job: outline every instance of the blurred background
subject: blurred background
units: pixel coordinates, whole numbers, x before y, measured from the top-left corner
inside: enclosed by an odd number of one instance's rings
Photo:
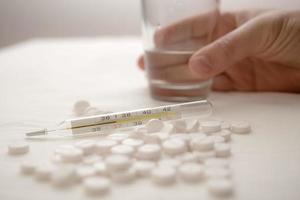
[[[139,0],[0,0],[0,48],[20,42],[31,38],[56,37],[99,37],[109,35],[140,35],[140,19]],[[300,0],[223,0],[221,4],[222,9],[227,10],[231,9],[260,8],[273,8],[296,9],[300,9]]]

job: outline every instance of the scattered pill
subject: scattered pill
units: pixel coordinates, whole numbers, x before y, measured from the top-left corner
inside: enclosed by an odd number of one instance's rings
[[[221,129],[225,130],[230,129],[231,125],[230,123],[226,122],[223,121],[221,124]]]
[[[107,193],[110,189],[111,184],[109,179],[102,177],[92,177],[85,179],[83,183],[85,191],[90,195],[98,195],[102,194]]]
[[[81,149],[75,148],[69,148],[71,149],[66,149],[60,153],[62,161],[64,162],[68,162],[71,163],[80,162],[83,158],[83,151]]]
[[[114,154],[119,154],[128,156],[132,156],[134,152],[135,151],[133,147],[128,145],[117,145],[111,148],[111,153]]]
[[[114,140],[108,139],[103,139],[99,141],[98,141],[95,146],[95,149],[97,153],[103,155],[109,153],[111,148],[116,145],[118,144],[118,142]]]
[[[164,124],[161,120],[157,119],[152,119],[148,121],[145,125],[145,127],[148,133],[152,133],[160,131],[164,126]]]
[[[168,139],[169,137],[169,133],[163,132],[156,132],[158,133],[154,133],[153,132],[154,136],[155,134],[158,139],[160,143],[161,143]]]
[[[195,163],[186,163],[180,166],[179,165],[178,172],[179,176],[184,180],[188,182],[196,182],[202,180],[205,175],[203,166],[199,164]]]
[[[114,182],[123,183],[127,183],[133,181],[136,177],[136,172],[134,168],[132,167],[126,170],[116,171],[115,171],[109,175],[111,176],[111,177]]]
[[[58,168],[53,171],[51,175],[51,181],[53,185],[60,187],[65,187],[69,185],[75,181],[75,170],[74,166],[65,166]]]
[[[35,172],[36,168],[36,164],[34,162],[30,161],[25,161],[21,163],[20,168],[21,173],[26,174],[33,174]]]
[[[212,180],[208,180],[207,184],[207,188],[210,193],[215,196],[227,196],[232,194],[233,190],[232,182],[230,180],[224,179],[210,179]]]
[[[122,143],[123,145],[127,145],[133,147],[135,149],[136,149],[144,144],[144,141],[140,139],[130,138],[123,140]]]
[[[52,172],[55,170],[55,167],[51,165],[46,164],[42,164],[38,166],[35,171],[35,176],[38,180],[42,181],[46,181],[50,180]]]
[[[111,155],[106,158],[106,164],[107,168],[109,171],[113,171],[124,170],[129,168],[131,164],[131,160],[126,156],[122,155]]]
[[[176,131],[174,125],[169,123],[166,123],[162,129],[159,131],[164,132],[170,134],[177,132]]]
[[[185,141],[180,139],[169,139],[164,142],[163,142],[162,146],[165,153],[169,155],[177,155],[183,153],[187,151],[187,147]]]
[[[225,143],[216,143],[214,146],[217,158],[218,157],[226,157],[230,156],[231,152],[231,150],[229,149],[231,149],[229,144]]]
[[[194,119],[194,120],[187,121],[187,125],[186,130],[188,133],[194,132],[198,132],[200,127],[200,124],[198,120]]]
[[[231,140],[231,131],[226,129],[225,129],[221,131],[218,135],[222,136],[225,140],[225,142],[227,142]]]
[[[201,151],[194,152],[197,157],[198,162],[203,162],[208,159],[216,157],[216,155],[215,151],[211,150],[213,151],[205,151],[199,152]]]
[[[251,131],[251,127],[249,123],[244,121],[239,121],[241,122],[235,122],[231,124],[231,130],[233,133],[242,134],[246,134],[250,132]]]
[[[158,166],[162,166],[162,167],[164,166],[171,167],[175,169],[177,169],[180,165],[181,164],[180,160],[176,159],[168,158],[164,159],[163,159],[158,162]]]
[[[96,171],[94,167],[92,166],[81,166],[77,167],[75,171],[76,177],[80,180],[82,180],[88,177],[90,177],[96,175]]]
[[[95,173],[98,175],[100,175],[107,176],[108,174],[108,170],[105,163],[103,162],[98,162],[93,165],[95,169]]]
[[[185,133],[187,130],[187,124],[185,120],[181,119],[177,120],[170,122],[173,124],[174,128],[177,133]]]
[[[145,143],[152,143],[156,144],[160,142],[160,139],[157,133],[158,133],[160,132],[156,132],[154,133],[147,133],[143,135],[142,139],[143,139]]]
[[[182,133],[176,133],[171,135],[170,134],[170,139],[179,139],[184,141],[186,145],[188,145],[190,140],[191,136],[190,134]]]
[[[200,123],[201,127],[201,130],[205,133],[210,133],[217,132],[221,130],[221,122],[219,121],[213,120],[211,121],[204,121]]]
[[[137,155],[137,156],[139,159],[148,160],[156,160],[160,157],[161,153],[161,147],[159,145],[153,144],[146,144],[138,148]]]
[[[82,163],[86,165],[92,165],[96,163],[97,162],[103,161],[102,160],[103,158],[102,157],[98,155],[93,154],[85,157],[84,156]]]
[[[75,144],[74,146],[82,150],[85,155],[87,155],[93,153],[94,153],[95,147],[96,142],[92,140],[83,140],[81,141],[80,141],[76,143]]]
[[[190,141],[190,146],[192,150],[199,151],[208,151],[213,149],[214,145],[214,141],[211,137],[207,137],[203,139],[201,138],[195,138]]]
[[[180,162],[185,163],[194,162],[198,162],[198,158],[196,154],[192,152],[186,152],[186,153],[176,156],[176,159],[180,160]]]
[[[137,175],[142,177],[149,176],[154,168],[155,168],[155,163],[151,161],[138,161],[134,163],[133,167],[135,168],[136,172]]]
[[[123,133],[114,133],[109,135],[108,134],[107,139],[118,141],[116,142],[120,143],[124,140],[128,138],[129,138],[129,134]]]
[[[176,178],[176,172],[174,168],[170,167],[163,166],[165,167],[160,166],[152,170],[152,174],[151,176],[152,180],[156,183],[165,185],[166,184],[171,184],[175,182]]]
[[[80,100],[76,102],[73,107],[73,111],[76,117],[77,116],[81,116],[85,114],[85,110],[89,107],[90,107],[90,103],[88,101],[84,100]]]
[[[210,139],[211,137],[215,144],[216,143],[222,143],[226,142],[224,137],[223,137],[219,135],[211,135],[213,136],[208,136],[210,137]]]
[[[29,152],[29,144],[25,142],[14,142],[16,143],[12,143],[8,145],[8,153],[12,155],[16,155],[27,154],[25,153]]]
[[[198,140],[205,139],[207,136],[203,133],[195,133],[193,132],[188,134],[191,140],[192,139],[196,139],[197,137]]]

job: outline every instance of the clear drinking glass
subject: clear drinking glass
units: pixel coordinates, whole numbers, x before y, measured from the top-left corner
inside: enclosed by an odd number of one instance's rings
[[[170,101],[192,101],[206,98],[210,93],[211,80],[201,80],[189,70],[188,65],[189,59],[193,53],[211,41],[212,30],[216,23],[219,11],[219,0],[141,0],[142,14],[143,23],[142,21],[143,36],[145,63],[149,85],[152,97],[156,99]],[[202,27],[203,25],[203,33],[200,34]],[[197,25],[197,29],[192,27]]]

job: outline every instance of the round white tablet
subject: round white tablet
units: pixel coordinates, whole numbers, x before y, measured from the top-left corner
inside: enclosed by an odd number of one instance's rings
[[[91,177],[86,179],[85,179],[83,183],[85,191],[90,195],[98,195],[106,193],[110,190],[111,184],[109,179],[102,177]]]
[[[75,170],[74,166],[65,166],[54,170],[51,175],[51,181],[53,185],[60,187],[65,187],[69,185],[73,182],[75,181],[74,174],[75,176]]]
[[[186,128],[187,132],[191,133],[194,132],[198,132],[200,127],[200,124],[198,120],[194,119],[187,121],[187,126]]]
[[[231,174],[229,169],[227,168],[222,168],[210,167],[212,168],[208,168],[205,170],[205,174],[207,178],[230,178]]]
[[[115,171],[128,169],[131,164],[131,160],[126,156],[122,155],[111,155],[106,158],[106,165],[108,170],[111,171]]]
[[[174,128],[177,133],[185,133],[187,130],[187,124],[185,120],[181,119],[177,120],[170,122],[173,124]]]
[[[83,159],[83,151],[81,149],[75,148],[69,148],[71,149],[66,149],[60,153],[62,161],[64,162],[68,162],[72,163],[79,162]]]
[[[223,121],[221,124],[221,128],[224,130],[226,130],[230,129],[231,125],[230,123],[226,122]]]
[[[164,127],[159,131],[166,133],[171,134],[176,132],[174,125],[169,123],[165,123]]]
[[[82,180],[88,177],[90,177],[96,175],[96,171],[94,167],[92,166],[81,166],[77,167],[75,171],[76,177],[80,180]]]
[[[145,143],[152,143],[156,144],[160,142],[160,139],[158,135],[159,132],[154,132],[156,133],[148,133],[144,134],[142,138]]]
[[[225,143],[216,143],[214,146],[217,158],[218,157],[226,157],[230,156],[231,152],[231,149],[229,144]]]
[[[118,144],[118,142],[114,140],[108,139],[103,139],[99,141],[96,144],[95,149],[97,153],[103,155],[109,153],[111,148],[116,145]]]
[[[186,145],[188,145],[191,137],[190,138],[190,134],[184,133],[177,133],[170,135],[170,137],[168,138],[173,139],[179,139],[184,141]]]
[[[133,147],[135,149],[136,149],[144,144],[144,141],[140,139],[130,138],[123,140],[122,143],[123,145],[127,145]]]
[[[213,143],[224,143],[225,142],[225,138],[219,135],[213,135],[211,136],[207,136],[213,139],[212,140],[215,142]]]
[[[82,150],[85,155],[87,155],[93,153],[94,153],[96,142],[92,140],[84,140],[80,141],[76,143],[75,144],[74,146]]]
[[[210,158],[204,161],[204,163],[206,168],[229,168],[229,161],[227,159],[219,158]]]
[[[109,174],[108,171],[108,170],[105,163],[103,162],[98,162],[93,165],[95,169],[96,174],[99,175],[107,176]]]
[[[111,153],[114,154],[119,154],[128,156],[132,156],[134,152],[135,151],[133,147],[128,145],[117,145],[111,148]]]
[[[250,133],[251,129],[251,127],[249,123],[244,121],[239,121],[241,122],[235,122],[231,124],[231,131],[234,133],[241,134],[245,134]]]
[[[190,182],[196,182],[202,180],[204,176],[205,175],[203,166],[199,164],[195,163],[186,163],[180,166],[179,165],[178,172],[179,176],[184,180]]]
[[[200,123],[201,127],[201,130],[205,133],[210,133],[217,132],[221,130],[221,122],[216,120],[211,120],[213,121],[204,121]]]
[[[180,160],[176,159],[168,158],[164,158],[166,159],[163,159],[158,162],[158,166],[164,167],[162,166],[171,167],[173,168],[176,169],[180,166],[181,163]]]
[[[148,133],[152,133],[160,131],[164,126],[164,122],[158,119],[150,119],[145,125],[145,127]]]
[[[139,159],[148,160],[155,160],[159,158],[161,154],[161,147],[159,145],[153,144],[146,144],[138,148],[137,155],[137,156]]]
[[[170,134],[169,136],[169,133],[165,132],[159,132],[155,133],[152,133],[156,135],[160,143],[161,143],[169,138]]]
[[[158,167],[152,170],[152,173],[151,177],[154,182],[160,184],[171,184],[175,182],[176,178],[176,172],[174,168],[170,167],[169,167],[163,166],[165,167]]]
[[[225,142],[227,142],[231,140],[231,131],[226,129],[222,130],[219,134],[221,136],[225,139]]]
[[[51,176],[51,175],[56,168],[54,166],[46,164],[42,164],[38,166],[35,171],[35,176],[38,180],[42,181],[46,181],[50,180]]]
[[[8,153],[12,155],[19,155],[27,153],[29,150],[29,144],[25,142],[15,142],[8,145]]]
[[[187,147],[185,141],[180,139],[169,139],[162,143],[162,145],[163,149],[166,154],[171,155],[177,155],[183,153],[187,151]]]
[[[202,162],[201,163],[205,161],[207,159],[213,158],[217,156],[216,155],[215,151],[211,150],[213,151],[207,151],[197,152],[199,151],[195,152],[194,152],[197,157],[198,162]]]
[[[176,156],[176,159],[180,160],[180,162],[185,163],[194,162],[198,162],[198,158],[196,154],[192,152],[186,152],[186,153]]]
[[[34,162],[30,161],[25,161],[21,163],[20,168],[21,173],[26,174],[33,174],[35,172],[36,168],[36,164]]]
[[[76,102],[73,107],[73,111],[76,116],[81,116],[85,114],[85,110],[89,107],[90,107],[90,103],[88,101],[84,100],[80,100]]]
[[[197,137],[198,140],[205,139],[207,136],[203,133],[193,133],[195,132],[187,134],[189,135],[190,139],[196,139]]]
[[[98,155],[93,154],[85,157],[84,156],[82,163],[86,165],[93,165],[94,163],[102,161],[103,159],[102,157]]]
[[[209,192],[213,195],[218,196],[227,196],[232,194],[233,190],[232,182],[230,180],[224,179],[212,179],[207,182],[207,188]]]
[[[155,168],[155,163],[151,161],[138,161],[134,163],[133,166],[136,171],[136,173],[137,175],[142,177],[149,176],[154,168]]]
[[[207,137],[203,139],[201,138],[195,138],[190,141],[190,146],[192,150],[197,151],[206,151],[213,150],[214,146],[214,141],[211,137]]]
[[[114,133],[109,135],[108,134],[107,139],[118,141],[116,142],[120,143],[124,140],[128,138],[129,138],[129,134],[123,133]]]
[[[113,181],[120,183],[127,183],[133,181],[136,177],[136,173],[135,169],[131,167],[131,168],[124,170],[119,171],[115,171],[112,173],[110,175]]]

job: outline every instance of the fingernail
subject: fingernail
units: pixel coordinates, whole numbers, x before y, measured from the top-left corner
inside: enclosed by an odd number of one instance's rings
[[[190,69],[200,77],[203,78],[208,78],[212,70],[212,66],[206,57],[202,56],[201,57],[193,58],[190,61]]]

